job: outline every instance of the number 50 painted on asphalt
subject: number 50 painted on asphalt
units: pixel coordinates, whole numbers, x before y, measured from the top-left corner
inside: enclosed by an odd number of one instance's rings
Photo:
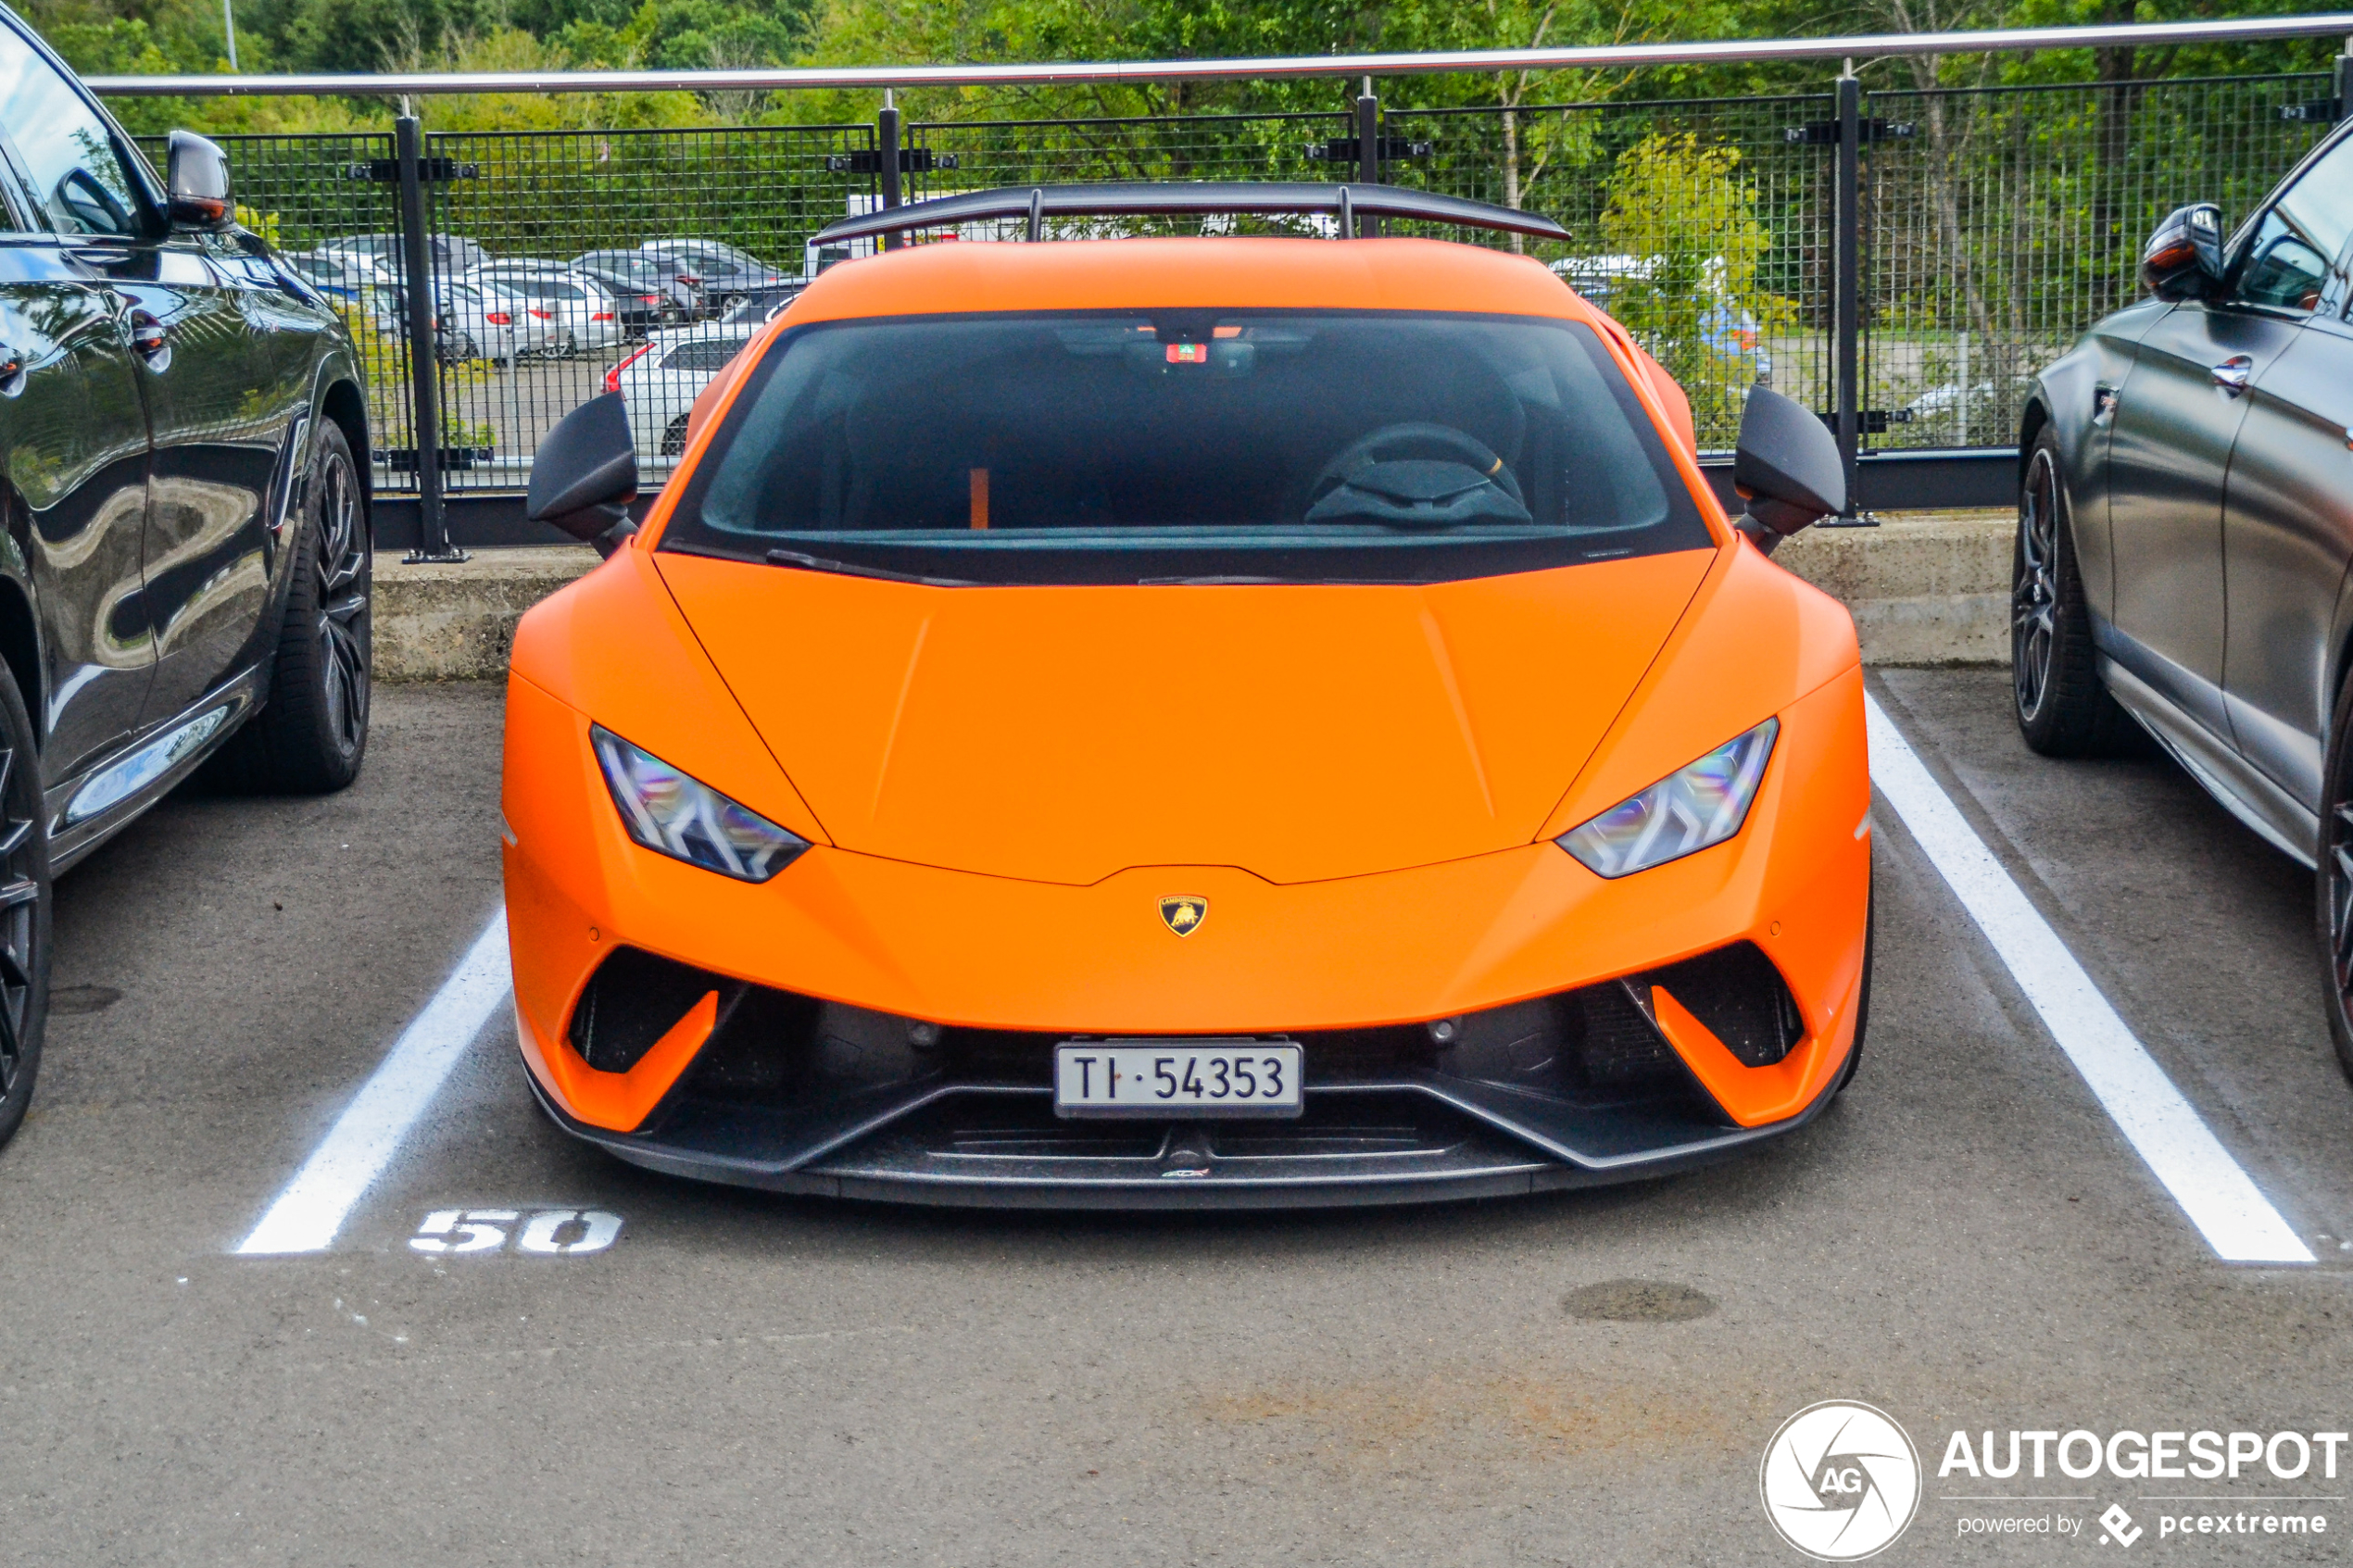
[[[519,1220],[524,1221],[514,1240],[515,1250],[532,1254],[574,1256],[599,1252],[610,1247],[623,1227],[622,1218],[606,1210],[558,1209],[533,1211],[526,1220],[519,1210],[504,1209],[438,1210],[428,1214],[408,1244],[421,1253],[438,1255],[491,1252],[506,1248],[510,1229]],[[568,1230],[575,1234],[562,1240]]]

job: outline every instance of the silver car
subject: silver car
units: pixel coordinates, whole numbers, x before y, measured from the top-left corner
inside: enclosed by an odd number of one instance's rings
[[[467,281],[499,297],[520,304],[527,314],[547,324],[548,335],[541,352],[559,358],[601,349],[622,341],[624,333],[616,302],[605,288],[584,274],[569,270],[540,270],[501,265],[470,273]]]

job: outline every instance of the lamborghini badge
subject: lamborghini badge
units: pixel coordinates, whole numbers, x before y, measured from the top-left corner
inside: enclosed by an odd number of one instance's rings
[[[1172,932],[1181,937],[1191,935],[1205,920],[1208,906],[1206,898],[1189,896],[1174,896],[1161,898],[1158,903],[1160,916]]]

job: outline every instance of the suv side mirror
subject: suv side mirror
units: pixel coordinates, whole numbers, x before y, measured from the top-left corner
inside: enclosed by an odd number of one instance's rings
[[[2177,208],[2159,224],[2145,249],[2141,264],[2141,280],[2160,299],[2176,303],[2218,293],[2224,278],[2221,208],[2212,203],[2199,203]]]
[[[526,518],[551,525],[596,547],[600,555],[609,558],[636,529],[628,517],[628,505],[636,498],[638,481],[636,456],[623,395],[616,392],[604,394],[579,406],[550,430],[538,447],[532,467],[526,504]]]
[[[234,211],[226,154],[211,141],[189,132],[177,130],[170,132],[167,172],[169,219],[178,228],[218,232],[232,226]]]
[[[1749,505],[1736,526],[1768,556],[1782,539],[1824,517],[1842,512],[1847,500],[1844,470],[1838,444],[1818,417],[1791,398],[1760,386],[1749,391],[1736,444],[1732,480],[1737,492]]]

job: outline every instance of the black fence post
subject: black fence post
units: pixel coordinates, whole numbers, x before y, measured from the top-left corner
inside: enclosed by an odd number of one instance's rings
[[[1837,82],[1836,168],[1833,302],[1836,434],[1846,480],[1847,504],[1843,516],[1856,517],[1859,507],[1855,493],[1858,469],[1860,426],[1859,347],[1861,295],[1859,275],[1862,205],[1859,153],[1862,137],[1860,85],[1850,62]]]
[[[2349,37],[2334,63],[2334,91],[2336,117],[2341,119],[2353,119],[2353,37]]]
[[[419,545],[403,558],[405,563],[460,561],[468,558],[450,545],[442,483],[438,369],[434,327],[435,301],[423,172],[421,121],[406,111],[396,119],[396,156],[399,191],[402,250],[420,529]]]
[[[1358,157],[1358,177],[1362,182],[1372,186],[1381,182],[1379,134],[1379,103],[1370,77],[1365,77],[1354,106]],[[1357,232],[1364,237],[1378,237],[1379,219],[1368,216],[1359,216],[1356,220]]]
[[[902,205],[900,134],[900,113],[895,106],[889,90],[886,89],[884,104],[878,113],[876,123],[877,161],[882,207],[890,210]],[[896,248],[902,241],[900,235],[886,233],[880,242],[885,250]]]

